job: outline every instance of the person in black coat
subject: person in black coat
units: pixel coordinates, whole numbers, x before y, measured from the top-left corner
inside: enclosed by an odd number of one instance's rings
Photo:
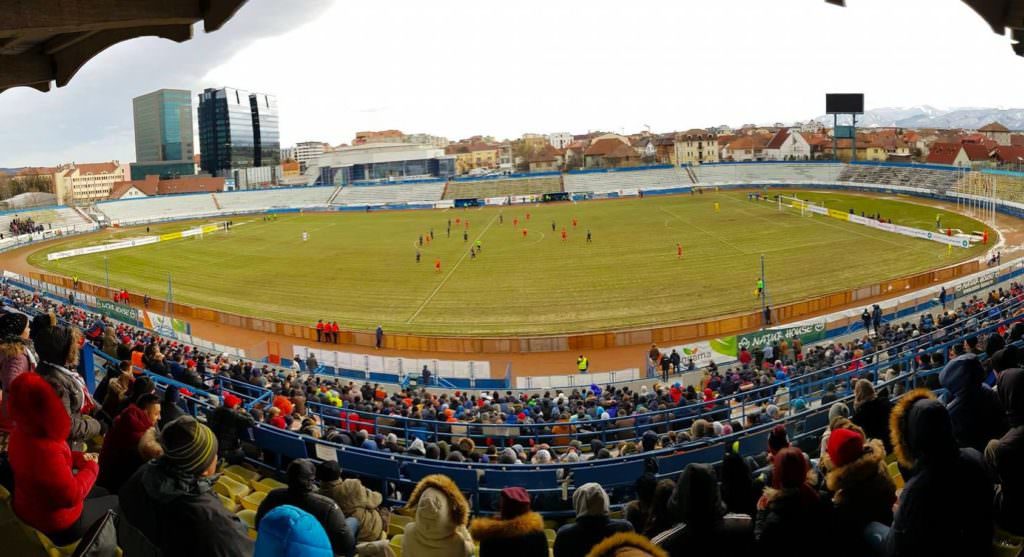
[[[600,484],[590,482],[576,488],[572,496],[577,522],[564,525],[557,532],[553,548],[554,557],[585,557],[593,546],[610,536],[620,532],[633,532],[633,527],[628,521],[611,519],[609,497]]]
[[[887,452],[891,452],[892,446],[889,430],[889,419],[892,406],[888,399],[877,394],[871,381],[867,379],[860,379],[854,385],[854,407],[851,421],[864,430],[865,437],[869,439],[878,439],[882,441]]]
[[[185,414],[179,405],[180,395],[180,389],[169,385],[164,391],[159,421],[159,429],[169,423]]]
[[[983,383],[987,373],[975,354],[966,353],[949,361],[939,375],[940,384],[948,391],[941,400],[945,404],[953,425],[954,435],[960,447],[968,447],[983,451],[990,440],[1001,437],[1007,430],[1006,416],[998,395]]]
[[[786,447],[773,456],[773,486],[764,488],[764,493],[757,503],[757,514],[755,534],[762,555],[789,555],[793,541],[798,539],[809,547],[825,547],[830,537],[829,523],[831,504],[829,499],[820,495],[813,486],[816,480],[806,456],[797,447]]]
[[[997,392],[1006,413],[1010,428],[1008,432],[999,439],[991,441],[986,448],[985,457],[991,469],[995,472],[999,486],[996,493],[996,522],[999,527],[1015,535],[1024,535],[1024,371],[1017,367],[1002,369],[995,365],[999,372],[997,383]]]
[[[164,451],[163,456],[141,467],[119,490],[119,545],[127,555],[148,555],[150,548],[139,538],[138,533],[165,556],[180,555],[191,557],[247,556],[253,553],[253,543],[247,535],[247,527],[221,503],[212,488],[217,465],[217,441],[211,430],[190,416],[184,416],[165,426],[160,435],[160,443]]]
[[[323,526],[331,542],[333,552],[337,555],[354,556],[359,524],[354,517],[346,518],[337,504],[332,499],[316,493],[315,477],[316,471],[314,461],[307,459],[296,459],[290,463],[287,469],[287,487],[270,491],[258,507],[255,520],[255,526],[258,530],[260,521],[270,510],[282,505],[291,505],[309,513]]]
[[[500,499],[499,518],[478,518],[473,520],[470,526],[470,531],[474,540],[480,542],[479,557],[548,557],[548,546],[543,519],[538,513],[531,511],[530,497],[526,490],[521,487],[507,487],[501,490]]]
[[[710,465],[692,463],[687,465],[681,473],[669,503],[669,510],[676,522],[674,526],[652,538],[652,542],[668,552],[671,557],[688,557],[694,555],[749,555],[752,549],[753,522],[750,516],[729,513],[721,499],[717,480],[713,469]]]
[[[241,405],[241,398],[226,392],[223,404],[212,411],[207,418],[210,427],[218,439],[220,457],[233,464],[241,462],[245,456],[242,450],[241,439],[247,430],[253,427],[255,423],[254,418],[245,412]]]
[[[917,389],[905,395],[893,409],[891,423],[894,450],[901,467],[909,471],[908,479],[899,497],[892,527],[882,541],[889,557],[932,555],[988,555],[991,551],[993,527],[993,486],[979,453],[971,448],[958,448],[949,414],[944,405],[928,389]]]

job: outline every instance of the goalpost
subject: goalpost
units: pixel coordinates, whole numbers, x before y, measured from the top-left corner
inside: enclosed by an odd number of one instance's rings
[[[778,211],[782,212],[787,209],[799,210],[801,216],[813,216],[816,212],[820,214],[826,212],[824,204],[798,198],[799,197],[784,195],[777,195],[777,203]]]

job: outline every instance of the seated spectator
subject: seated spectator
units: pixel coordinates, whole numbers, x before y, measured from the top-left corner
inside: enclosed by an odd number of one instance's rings
[[[181,389],[173,387],[167,387],[164,392],[162,402],[158,426],[162,427],[181,416],[185,415],[184,411],[180,408],[179,403],[181,393]]]
[[[892,509],[896,499],[894,484],[886,468],[884,447],[879,439],[866,440],[857,427],[851,424],[850,428],[835,428],[830,437],[827,450],[822,456],[822,468],[827,469],[826,482],[827,489],[831,492],[835,513],[836,534],[840,536],[841,543],[837,544],[841,551],[852,557],[871,553],[869,548],[864,545],[864,530],[872,521],[888,525],[892,523]]]
[[[642,532],[650,517],[653,506],[654,494],[658,481],[655,475],[649,472],[640,476],[636,481],[634,485],[637,495],[637,499],[629,502],[625,508],[625,518],[633,527],[634,531]]]
[[[605,538],[619,532],[628,532],[634,530],[629,521],[610,519],[610,505],[608,496],[600,484],[592,482],[577,487],[572,496],[577,522],[564,525],[558,530],[553,548],[555,557],[585,557],[592,547]]]
[[[648,538],[631,532],[616,534],[604,540],[591,550],[586,557],[669,557],[666,552],[652,543]]]
[[[711,465],[690,463],[682,471],[668,506],[674,522],[673,527],[660,533],[650,541],[667,551],[671,557],[688,557],[694,555],[746,555],[751,549],[752,535],[752,521],[750,516],[728,513],[721,499],[716,477]]]
[[[737,453],[738,446],[734,443],[726,447],[720,471],[721,484],[720,489],[723,502],[730,513],[751,515],[756,511],[755,506],[758,496],[754,488],[753,473],[749,462]]]
[[[470,525],[470,532],[474,540],[480,543],[479,557],[493,557],[497,556],[548,557],[547,537],[544,533],[544,525],[542,516],[531,510],[529,494],[522,487],[506,487],[500,491],[499,518],[475,518]]]
[[[414,520],[405,526],[402,545],[402,555],[421,557],[468,557],[474,554],[474,543],[466,527],[469,514],[469,505],[459,489],[451,479],[444,475],[434,474],[421,479],[411,494],[405,509],[416,513]]]
[[[997,393],[1006,412],[1010,429],[1002,438],[989,442],[985,452],[986,459],[997,478],[999,485],[996,494],[996,525],[1014,535],[1024,535],[1024,389],[1024,371],[1015,367],[1000,370],[997,382]]]
[[[146,394],[119,414],[106,435],[99,456],[100,469],[97,484],[113,493],[117,493],[123,483],[147,462],[162,455],[162,450],[158,441],[155,426],[161,411],[161,405],[156,395]]]
[[[74,448],[80,448],[89,440],[101,434],[102,428],[101,423],[88,414],[96,406],[89,395],[83,380],[74,370],[78,362],[81,334],[78,329],[58,325],[54,313],[40,315],[33,319],[31,333],[33,342],[41,363],[36,370],[53,388],[62,402],[71,420],[71,430],[68,441]]]
[[[933,555],[988,555],[991,551],[993,523],[993,493],[992,484],[979,454],[973,449],[959,449],[954,434],[947,408],[928,389],[917,389],[904,396],[894,408],[891,419],[894,450],[901,467],[910,471],[910,476],[899,497],[892,527],[883,541],[887,555],[893,557]]]
[[[247,527],[220,502],[212,487],[217,465],[217,441],[211,430],[190,416],[184,416],[165,426],[159,436],[164,455],[143,466],[119,490],[120,520],[140,533],[165,556],[211,557],[250,555],[254,546],[247,534]],[[121,540],[126,555],[147,554],[144,549]]]
[[[983,383],[987,373],[975,354],[966,353],[949,361],[939,375],[940,384],[948,391],[940,398],[946,407],[953,425],[954,435],[960,447],[969,447],[982,452],[990,440],[1001,437],[1007,430],[1006,417],[997,394]]]
[[[287,487],[275,489],[269,492],[257,509],[255,523],[258,530],[262,518],[270,511],[282,505],[291,505],[310,513],[325,529],[335,554],[351,557],[355,556],[355,546],[360,524],[354,517],[346,518],[337,504],[332,499],[317,493],[315,484],[316,468],[311,459],[296,459],[289,464],[287,470]]]
[[[835,402],[829,407],[828,420],[828,426],[821,438],[819,455],[824,455],[827,451],[827,447],[828,439],[834,426],[833,425],[837,419],[842,418],[848,419],[850,416],[850,411],[847,405],[841,402]],[[823,406],[826,403],[822,401]]]
[[[260,524],[253,557],[334,557],[331,544],[323,528],[312,515],[296,507],[289,505],[282,505],[266,514]]]
[[[22,373],[35,370],[38,360],[29,338],[28,318],[24,313],[6,312],[0,318],[0,391],[8,394],[11,383]],[[0,402],[0,429],[9,431],[13,426],[8,411],[9,397],[4,397]]]
[[[763,552],[773,555],[784,555],[792,541],[798,539],[812,547],[820,547],[827,542],[830,507],[827,498],[821,497],[814,487],[817,480],[805,455],[796,447],[788,447],[778,452],[773,459],[773,484],[765,489],[757,504],[757,516],[755,528],[755,536]]]
[[[16,425],[9,438],[8,455],[14,478],[13,507],[15,515],[28,525],[48,536],[56,545],[61,546],[77,541],[96,520],[117,504],[116,497],[109,496],[102,490],[93,490],[98,471],[97,456],[93,453],[84,453],[71,450],[67,443],[71,421],[60,400],[46,380],[35,373],[23,373],[14,380],[5,394],[10,397],[9,409]]]
[[[248,430],[254,426],[255,422],[254,418],[248,414],[242,406],[240,398],[230,393],[224,393],[223,403],[210,412],[207,419],[209,426],[216,436],[218,443],[218,456],[230,464],[236,464],[242,462],[244,455],[241,440]]]
[[[892,450],[889,431],[889,417],[891,410],[891,404],[888,399],[878,396],[872,382],[867,379],[859,379],[854,385],[854,406],[851,421],[864,430],[865,438],[882,440],[887,452]]]
[[[647,521],[641,530],[644,536],[651,538],[660,533],[671,528],[675,523],[672,511],[669,510],[669,503],[675,490],[675,481],[668,479],[658,480],[653,497],[652,509]]]
[[[380,539],[382,533],[388,528],[380,509],[383,499],[382,494],[364,487],[360,480],[353,478],[342,480],[340,465],[335,461],[325,461],[317,465],[316,472],[316,479],[320,482],[319,494],[332,499],[341,509],[344,515],[355,518],[359,524],[357,542],[372,541]]]

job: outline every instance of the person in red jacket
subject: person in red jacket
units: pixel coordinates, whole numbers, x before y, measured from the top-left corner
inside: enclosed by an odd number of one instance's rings
[[[113,493],[117,493],[123,483],[140,467],[148,461],[162,455],[163,451],[158,441],[155,426],[161,415],[161,403],[157,395],[151,393],[143,395],[119,414],[105,437],[99,457],[100,468],[97,484]]]
[[[13,510],[23,522],[45,534],[58,546],[66,545],[80,539],[90,525],[108,510],[117,507],[117,497],[108,495],[101,489],[91,493],[98,497],[89,498],[98,473],[97,455],[70,450],[67,440],[71,429],[71,420],[60,399],[47,381],[37,373],[24,373],[12,382],[10,389],[10,410],[16,426],[9,439],[9,458],[14,478]]]
[[[339,341],[339,335],[340,329],[337,321],[333,321],[331,325],[331,330],[332,340],[336,345]]]

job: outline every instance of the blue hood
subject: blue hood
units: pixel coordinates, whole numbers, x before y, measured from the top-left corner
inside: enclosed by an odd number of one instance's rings
[[[975,354],[967,353],[950,360],[939,374],[939,380],[943,388],[947,389],[954,397],[973,387],[979,388],[986,374],[985,370]]]
[[[324,529],[312,515],[291,505],[282,505],[271,510],[260,521],[258,534],[253,557],[334,557],[330,542]]]

